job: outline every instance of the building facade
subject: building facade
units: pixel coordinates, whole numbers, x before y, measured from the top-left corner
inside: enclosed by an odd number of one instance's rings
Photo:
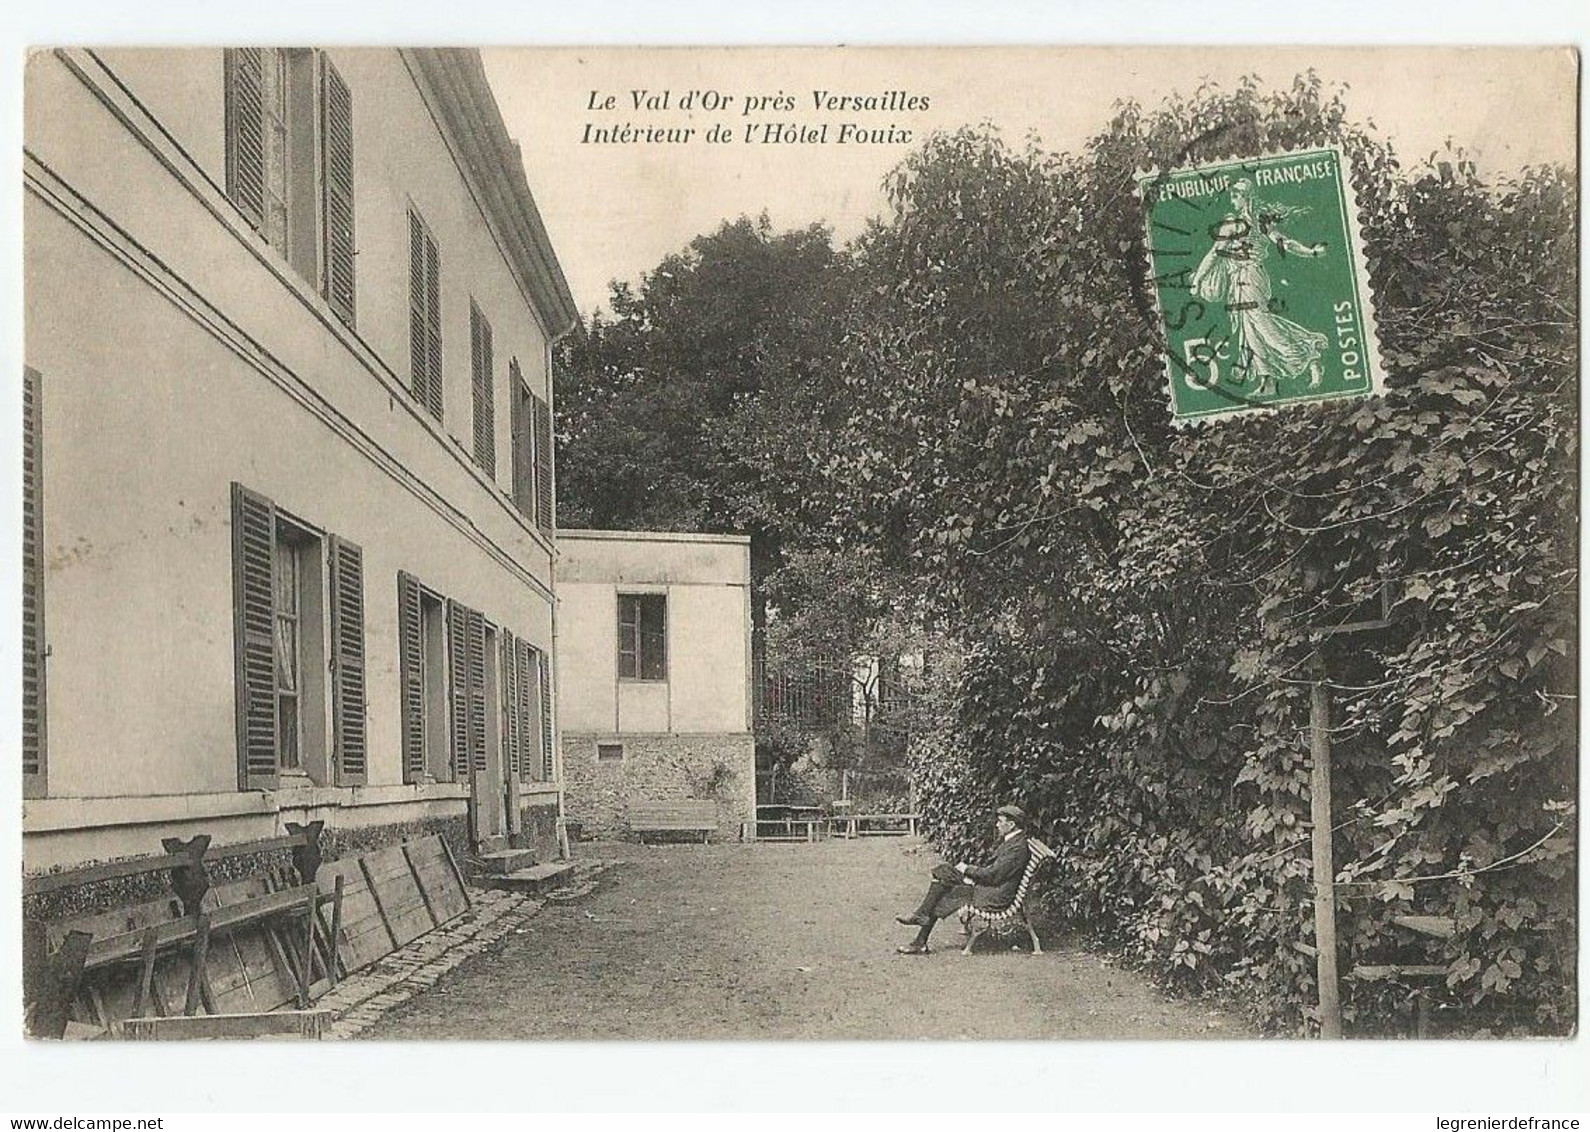
[[[561,530],[556,582],[559,605],[559,701],[567,812],[588,834],[627,835],[630,803],[712,799],[717,803],[720,833],[737,834],[741,824],[755,819],[755,748],[752,723],[750,550],[748,537],[718,535]]]
[[[332,851],[434,829],[462,847],[516,843],[557,855],[561,798],[552,685],[554,516],[550,356],[577,313],[474,51],[237,49],[60,49],[31,57],[25,83],[25,386],[24,863],[29,872],[159,851],[161,837],[210,833],[218,845],[281,834],[287,822],[325,820]]]

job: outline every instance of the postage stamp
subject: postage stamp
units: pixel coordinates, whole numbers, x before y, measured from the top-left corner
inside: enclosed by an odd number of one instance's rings
[[[1338,147],[1234,159],[1141,175],[1136,179],[1146,224],[1151,286],[1164,345],[1172,414],[1178,424],[1301,403],[1361,397],[1381,392],[1383,382],[1368,275],[1347,162]]]

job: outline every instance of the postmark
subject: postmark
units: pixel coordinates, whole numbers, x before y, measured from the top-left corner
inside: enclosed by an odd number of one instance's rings
[[[1136,182],[1145,220],[1150,288],[1163,347],[1173,421],[1182,424],[1272,409],[1284,405],[1365,397],[1381,392],[1383,381],[1370,287],[1348,163],[1339,148],[1333,146],[1210,162],[1140,175]]]

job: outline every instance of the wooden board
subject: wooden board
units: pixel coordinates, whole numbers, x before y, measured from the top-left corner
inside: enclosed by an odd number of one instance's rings
[[[207,972],[217,1014],[234,1014],[273,1010],[295,998],[295,982],[270,938],[273,928],[264,924],[251,924],[212,939],[207,962]],[[266,877],[257,876],[244,880],[219,884],[206,893],[204,906],[208,909],[240,904],[270,894],[271,887]]]
[[[147,1018],[127,1021],[122,1031],[129,1040],[152,1040],[259,1039],[266,1038],[319,1040],[334,1020],[332,1012],[327,1010],[255,1012],[206,1016],[163,1018]]]
[[[439,835],[433,835],[405,845],[405,849],[410,863],[418,879],[421,891],[438,925],[447,923],[467,910],[469,905],[463,882],[445,848]]]
[[[333,893],[337,875],[344,877],[343,909],[337,951],[345,971],[350,972],[361,969],[393,951],[396,945],[366,880],[358,858],[345,858],[322,863],[317,874],[317,883],[321,893],[329,895]],[[322,908],[322,923],[328,923],[329,908]]]
[[[365,854],[360,860],[383,918],[396,945],[403,946],[434,928],[436,923],[428,909],[413,870],[401,846],[393,846]]]

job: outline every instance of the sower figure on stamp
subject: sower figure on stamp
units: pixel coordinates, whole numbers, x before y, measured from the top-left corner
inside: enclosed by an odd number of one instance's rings
[[[896,949],[902,954],[917,955],[929,953],[928,939],[937,921],[957,912],[969,903],[980,910],[997,911],[1007,908],[1015,897],[1030,857],[1026,831],[1027,820],[1023,811],[1015,805],[1003,805],[996,812],[996,827],[1001,839],[992,861],[986,866],[975,866],[963,862],[953,867],[942,863],[934,868],[931,883],[919,907],[911,915],[897,917],[898,923],[920,927],[914,941]]]

